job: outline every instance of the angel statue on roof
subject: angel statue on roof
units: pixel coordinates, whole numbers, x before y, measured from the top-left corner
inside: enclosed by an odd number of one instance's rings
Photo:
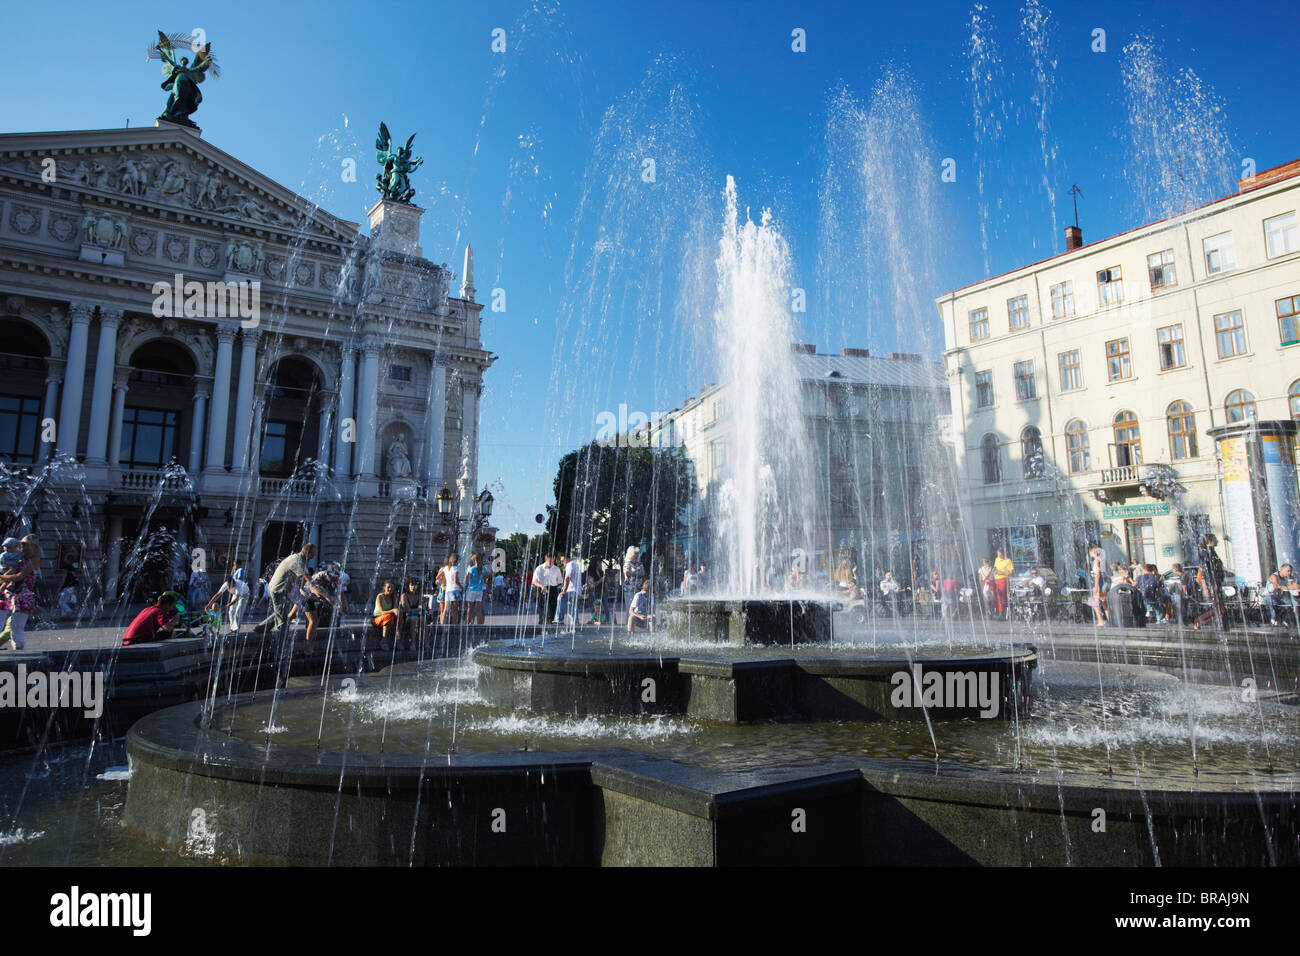
[[[376,143],[377,159],[382,171],[376,175],[377,187],[383,198],[409,204],[416,190],[410,186],[409,175],[423,163],[423,158],[412,158],[412,146],[415,134],[411,135],[405,146],[394,147],[392,138],[385,123],[381,122],[378,137]]]
[[[204,43],[201,47],[195,39],[183,34],[166,35],[159,30],[157,43],[149,47],[147,59],[160,58],[163,64],[162,69],[164,80],[160,87],[170,92],[164,111],[158,118],[164,121],[194,128],[198,128],[189,118],[198,108],[203,98],[198,86],[204,81],[206,73],[211,70],[214,76],[220,76],[211,53],[211,43]],[[187,56],[177,60],[175,50],[176,46],[189,46],[196,55],[192,64]]]

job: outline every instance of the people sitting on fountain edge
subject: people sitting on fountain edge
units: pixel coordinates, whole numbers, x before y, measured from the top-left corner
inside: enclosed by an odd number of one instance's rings
[[[1268,577],[1267,591],[1271,613],[1271,625],[1276,626],[1285,626],[1288,614],[1293,625],[1300,627],[1300,584],[1294,575],[1292,564],[1286,563]]]
[[[627,629],[629,633],[635,630],[654,630],[654,615],[652,611],[651,586],[648,580],[642,583],[641,588],[634,596],[629,607]]]
[[[180,614],[177,606],[182,596],[177,591],[166,591],[161,593],[154,604],[143,609],[127,628],[122,641],[124,646],[160,641],[172,636],[180,619]]]

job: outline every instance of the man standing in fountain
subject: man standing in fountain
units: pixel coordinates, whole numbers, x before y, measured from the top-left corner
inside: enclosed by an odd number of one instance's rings
[[[256,626],[259,631],[271,626],[280,638],[287,634],[289,610],[293,603],[293,594],[296,589],[309,583],[310,575],[307,564],[316,554],[316,547],[308,542],[298,551],[281,560],[269,583],[270,615]]]

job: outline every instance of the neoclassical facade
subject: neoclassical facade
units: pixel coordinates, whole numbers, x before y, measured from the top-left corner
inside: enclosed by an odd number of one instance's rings
[[[204,140],[198,132],[161,122],[151,128],[0,135],[0,448],[8,529],[32,528],[41,536],[48,568],[77,563],[80,585],[136,599],[202,561],[214,576],[239,557],[256,573],[306,538],[362,582],[439,565],[449,546],[433,498],[443,486],[470,498],[477,487],[477,421],[484,374],[495,358],[483,348],[469,252],[458,295],[450,293],[451,271],[421,256],[418,206],[381,200],[370,212],[370,233],[319,208]]]

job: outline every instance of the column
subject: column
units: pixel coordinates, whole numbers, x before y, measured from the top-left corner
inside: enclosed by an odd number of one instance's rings
[[[193,397],[193,411],[187,471],[191,477],[198,475],[201,465],[202,446],[206,413],[206,404],[209,396],[206,388],[198,387]]]
[[[332,427],[335,393],[327,389],[322,389],[317,397],[321,408],[319,419],[319,429],[317,450],[315,456],[319,466],[328,467],[332,435]]]
[[[345,419],[353,419],[355,425],[354,391],[354,375],[356,360],[356,348],[344,347],[342,351],[342,359],[338,411],[338,421],[339,425],[335,439],[334,469],[336,478],[350,478],[352,474],[352,442],[346,441],[343,425]]]
[[[119,465],[121,448],[121,439],[124,417],[125,400],[128,390],[129,368],[120,368],[115,374],[113,389],[113,402],[108,451],[108,460],[111,466],[115,467]]]
[[[64,386],[57,431],[57,454],[75,456],[78,443],[88,341],[88,329],[94,307],[84,303],[73,303],[70,307],[70,317],[71,327]]]
[[[377,393],[378,387],[379,345],[373,342],[365,342],[362,347],[363,353],[358,401],[357,433],[358,457],[356,469],[358,476],[372,478],[376,477],[374,458],[375,446],[375,431],[377,419]]]
[[[123,518],[119,515],[113,515],[109,518],[108,541],[108,551],[106,561],[104,599],[105,605],[115,604],[119,599],[119,583],[121,559],[121,550],[123,527]]]
[[[235,431],[235,445],[232,466],[235,471],[242,472],[247,471],[249,466],[249,450],[251,442],[251,424],[253,408],[253,390],[258,334],[256,330],[246,328],[241,331],[241,351],[234,425]]]
[[[63,368],[63,363],[55,360],[47,360],[47,376],[45,380],[45,395],[42,410],[41,432],[45,432],[45,423],[50,420],[57,420],[56,416],[58,412],[58,391],[64,377]],[[52,443],[42,440],[39,444],[37,455],[37,463],[43,462],[48,459],[53,450]]]
[[[477,466],[478,448],[477,439],[478,417],[478,400],[481,389],[481,383],[477,381],[464,381],[462,388],[462,443],[469,460],[469,488],[471,495],[476,497],[478,493],[477,482]]]
[[[431,383],[426,434],[426,481],[429,487],[429,495],[435,495],[440,489],[444,480],[442,459],[445,436],[446,398],[446,359],[444,355],[434,352],[431,361]]]
[[[233,328],[219,327],[216,332],[218,341],[217,357],[214,374],[211,412],[209,422],[206,457],[207,469],[218,471],[225,469],[226,461],[225,455],[229,398],[229,389],[234,333]]]
[[[123,314],[121,309],[100,306],[100,331],[96,358],[86,458],[88,462],[101,463],[106,462],[115,367],[117,331]]]

